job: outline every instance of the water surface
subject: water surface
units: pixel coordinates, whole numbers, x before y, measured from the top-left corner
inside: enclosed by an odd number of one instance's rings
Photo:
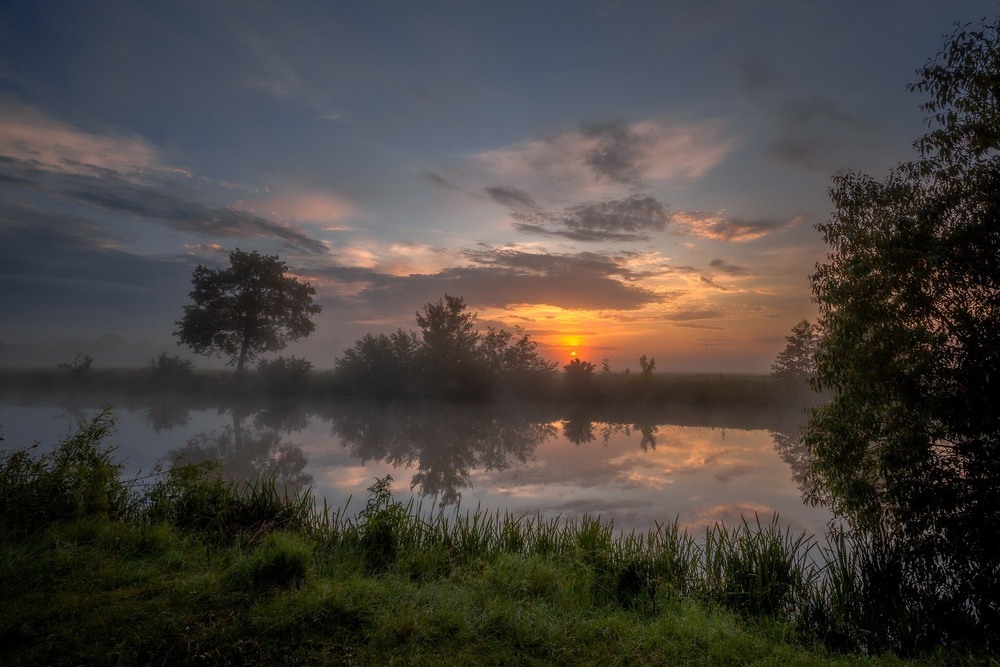
[[[309,487],[330,505],[360,511],[374,478],[392,474],[395,496],[422,502],[424,508],[479,509],[571,519],[600,515],[626,531],[676,519],[694,533],[720,521],[730,524],[758,515],[768,520],[775,512],[791,529],[820,535],[831,515],[824,509],[804,505],[799,484],[804,455],[795,438],[799,414],[787,412],[749,419],[687,410],[681,413],[645,414],[622,420],[586,413],[544,414],[523,406],[471,406],[349,403],[318,409],[289,404],[257,409],[190,409],[170,404],[114,410],[119,424],[111,440],[130,477],[181,461],[220,459],[227,475],[237,480],[273,474],[280,483],[299,490]],[[100,410],[98,406],[17,404],[0,404],[1,447],[8,449],[37,442],[50,447]]]

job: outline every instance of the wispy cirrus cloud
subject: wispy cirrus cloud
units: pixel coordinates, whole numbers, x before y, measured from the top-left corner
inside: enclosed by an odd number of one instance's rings
[[[139,137],[103,135],[81,130],[50,118],[27,106],[9,102],[0,103],[0,155],[44,169],[69,173],[92,172],[94,168],[113,171],[122,174],[166,169],[156,148]]]
[[[68,202],[85,205],[89,209],[165,225],[174,230],[211,238],[218,237],[273,240],[288,248],[307,253],[320,254],[327,252],[326,246],[296,225],[268,218],[240,208],[206,201],[195,188],[193,179],[187,170],[168,165],[156,149],[140,138],[107,136],[83,131],[19,105],[0,105],[0,182],[7,196],[33,197],[37,204],[58,207]]]

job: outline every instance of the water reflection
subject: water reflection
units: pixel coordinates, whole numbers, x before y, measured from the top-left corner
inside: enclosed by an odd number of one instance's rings
[[[312,476],[304,472],[308,461],[300,446],[283,443],[279,431],[301,430],[309,422],[303,414],[290,414],[265,411],[255,413],[252,427],[246,424],[247,420],[241,410],[232,410],[232,424],[224,426],[220,432],[200,433],[190,438],[184,447],[170,451],[167,456],[172,465],[187,465],[219,460],[224,477],[238,481],[252,481],[260,478],[273,479],[278,489],[290,494],[299,492],[312,483]]]
[[[628,437],[634,432],[641,434],[640,447],[642,451],[647,451],[656,447],[659,430],[657,424],[651,422],[641,421],[636,423],[626,422],[605,422],[593,420],[590,414],[577,411],[571,413],[569,417],[562,422],[562,434],[569,442],[578,445],[594,442],[599,436],[603,444],[607,445],[612,436],[622,434]]]
[[[291,492],[311,486],[318,497],[340,508],[353,496],[355,506],[374,476],[394,475],[398,496],[405,501],[408,489],[440,506],[461,504],[512,512],[577,518],[588,512],[614,518],[616,526],[640,528],[679,516],[683,525],[694,527],[777,511],[800,526],[820,530],[829,518],[824,511],[803,506],[800,491],[809,457],[797,434],[805,416],[800,410],[764,411],[670,409],[561,409],[543,405],[457,406],[433,403],[360,403],[322,405],[294,402],[232,404],[214,409],[190,407],[181,400],[118,405],[119,430],[111,439],[128,465],[127,474],[150,469],[157,461],[194,463],[218,458],[226,476],[242,481],[270,475]],[[53,444],[100,408],[100,403],[70,401],[44,408],[0,404],[5,439],[0,446],[16,447],[36,440]]]
[[[190,407],[185,403],[179,400],[170,400],[164,399],[157,402],[142,411],[146,424],[156,433],[172,430],[186,425],[190,417]]]
[[[411,480],[411,490],[425,496],[433,497],[437,505],[452,505],[460,500],[462,490],[470,486],[470,471],[503,471],[515,464],[525,464],[536,447],[557,433],[552,424],[535,421],[516,412],[487,407],[471,410],[451,405],[395,405],[357,406],[331,416],[332,432],[354,457],[363,461],[384,461],[396,467],[418,468]]]

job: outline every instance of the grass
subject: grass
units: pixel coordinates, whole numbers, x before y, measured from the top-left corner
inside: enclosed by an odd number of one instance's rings
[[[310,496],[286,498],[270,483],[236,485],[223,481],[211,466],[179,468],[135,484],[107,474],[114,453],[100,441],[114,419],[104,413],[46,457],[21,450],[0,455],[0,655],[1,664],[662,664],[915,665],[978,660],[951,652],[913,657],[837,653],[821,646],[802,619],[828,597],[832,578],[815,564],[812,541],[779,530],[776,521],[716,527],[697,540],[670,523],[624,535],[597,518],[572,522],[476,511],[428,516],[417,506],[393,501],[389,476],[374,482],[361,512],[314,510]],[[39,504],[29,522],[22,519],[20,495]],[[851,616],[842,609],[822,617],[850,628]],[[836,561],[845,572],[853,561],[845,557]],[[53,490],[51,503],[35,487]]]

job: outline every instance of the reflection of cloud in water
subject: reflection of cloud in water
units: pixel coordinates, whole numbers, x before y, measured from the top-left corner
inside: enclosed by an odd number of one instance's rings
[[[776,512],[776,508],[762,504],[746,503],[727,503],[702,508],[683,522],[682,526],[690,531],[697,530],[703,530],[705,526],[721,523],[728,527],[735,527],[742,524],[744,517],[748,523],[753,524],[755,516],[760,517],[762,524],[768,522]]]

